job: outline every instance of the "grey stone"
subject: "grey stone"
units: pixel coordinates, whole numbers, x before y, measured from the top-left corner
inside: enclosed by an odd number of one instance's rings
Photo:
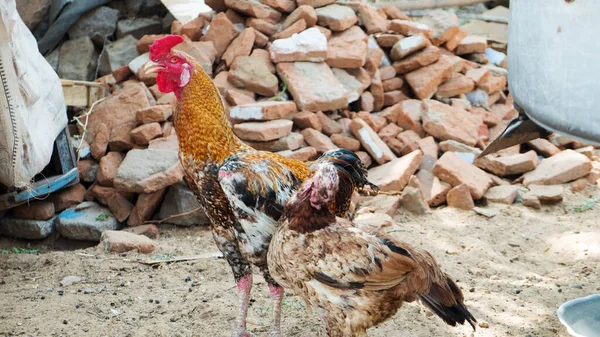
[[[9,217],[2,218],[0,222],[0,234],[11,237],[21,239],[35,240],[36,239],[43,239],[49,236],[54,232],[56,216],[46,221],[20,219]]]
[[[181,181],[183,177],[183,169],[179,161],[178,153],[173,151],[146,149],[144,150],[132,150],[128,152],[124,160],[118,168],[117,175],[114,181],[114,186],[120,191],[140,193],[149,193],[157,191]]]
[[[78,276],[74,276],[70,275],[72,276],[67,276],[63,278],[63,280],[59,283],[64,287],[69,286],[75,283],[78,283],[82,281],[82,278]]]
[[[58,73],[59,62],[60,52],[60,48],[56,48],[56,49],[46,56],[45,57],[46,61],[49,63],[54,70],[54,71]]]
[[[428,212],[429,208],[428,204],[424,200],[421,191],[417,188],[409,186],[404,188],[401,197],[401,202],[402,208],[414,214],[424,214]]]
[[[117,26],[117,30],[116,34],[117,40],[127,35],[132,35],[136,38],[139,39],[145,35],[150,34],[162,34],[162,26],[161,19],[157,17],[150,18],[145,18],[127,19],[118,21]]]
[[[198,208],[200,205],[195,194],[183,183],[179,183],[169,187],[169,188],[159,211],[158,219],[162,220],[174,215],[186,213]],[[208,219],[202,210],[199,210],[189,215],[174,218],[165,222],[168,223],[181,226],[203,225],[210,224]]]
[[[90,81],[94,80],[98,56],[90,37],[82,37],[78,39],[66,41],[62,46],[60,50],[60,56],[58,68],[58,75],[64,79]]]
[[[70,39],[76,39],[85,36],[91,37],[95,35],[98,35],[102,37],[111,37],[115,32],[119,15],[119,11],[105,6],[101,6],[85,14],[70,28],[68,33]]]
[[[100,58],[100,76],[104,76],[121,67],[126,66],[139,55],[137,51],[137,43],[138,41],[134,36],[128,35],[108,45],[105,51]]]
[[[74,240],[92,241],[99,242],[102,232],[109,230],[116,230],[120,227],[118,222],[109,209],[94,202],[84,202],[76,206],[69,208],[58,215],[57,224],[57,230],[61,235]]]

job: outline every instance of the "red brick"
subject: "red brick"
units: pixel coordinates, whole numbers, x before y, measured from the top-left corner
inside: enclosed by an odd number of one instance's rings
[[[425,48],[431,45],[430,41],[422,34],[418,34],[416,35],[410,36],[403,39],[396,43],[391,50],[390,56],[394,61],[398,61],[403,59],[408,56]]]
[[[430,26],[433,30],[431,41],[434,45],[438,46],[444,43],[457,34],[459,30],[458,23],[458,17],[453,13],[441,9],[437,9],[426,14],[419,22]]]
[[[90,183],[95,182],[98,169],[98,164],[93,160],[79,160],[77,163],[78,171],[79,175],[79,179],[84,182]]]
[[[505,176],[525,173],[534,170],[539,162],[535,151],[532,150],[528,152],[521,154],[502,156],[495,154],[488,155],[478,159],[473,163],[480,168],[499,176]]]
[[[345,108],[348,103],[348,96],[344,87],[339,82],[329,67],[325,63],[297,62],[295,63],[281,63],[277,64],[277,69],[278,73],[283,80],[287,81],[288,88],[300,110],[321,111],[328,111]]]
[[[237,57],[244,56],[249,56],[252,50],[255,40],[255,30],[251,27],[245,29],[233,40],[224,53],[222,57],[228,67],[232,65]]]
[[[105,154],[108,146],[110,135],[110,131],[109,127],[105,124],[101,124],[97,129],[96,134],[90,148],[92,156],[97,160],[101,159]]]
[[[132,203],[126,198],[120,194],[115,192],[106,200],[107,205],[115,217],[119,222],[124,222],[130,215],[134,207]]]
[[[466,76],[459,73],[454,73],[450,79],[439,86],[436,93],[439,97],[444,98],[448,98],[457,96],[471,92],[475,88],[475,84],[472,79]]]
[[[466,111],[458,108],[455,108],[437,101],[429,100],[423,101],[423,128],[431,135],[441,140],[454,140],[472,146],[478,142],[479,127],[484,124],[481,118],[473,115]]]
[[[327,27],[333,31],[343,31],[353,26],[358,22],[358,18],[354,12],[350,7],[334,4],[332,4],[327,6],[318,8],[316,10],[317,17],[318,19],[317,23],[321,26]]]
[[[371,83],[370,92],[372,93],[374,100],[374,111],[378,112],[382,109],[385,102],[385,94],[383,89],[383,85],[381,79],[379,69],[377,69]]]
[[[173,108],[169,105],[156,105],[151,107],[137,111],[136,114],[136,118],[137,122],[145,124],[155,122],[162,122],[166,121],[170,117],[171,117],[173,113]]]
[[[180,31],[181,35],[184,35],[188,37],[192,40],[194,41],[198,41],[202,36],[202,29],[204,25],[204,20],[202,17],[198,17],[194,19],[183,25],[182,26]]]
[[[450,51],[454,51],[462,40],[466,37],[467,37],[468,33],[465,31],[461,29],[459,29],[457,33],[448,40],[444,45],[445,48]]]
[[[300,6],[305,5],[310,6],[316,8],[325,6],[336,2],[336,0],[298,0],[296,1],[299,7]]]
[[[323,153],[330,150],[336,149],[337,147],[332,141],[331,139],[324,134],[314,129],[308,128],[301,131],[301,133],[304,137],[305,142],[316,149],[318,153]]]
[[[277,77],[271,73],[266,63],[261,58],[246,56],[237,58],[230,70],[228,77],[229,82],[237,87],[245,89],[263,96],[270,97],[276,95],[279,89],[279,81]]]
[[[55,192],[48,197],[47,201],[54,203],[55,212],[61,212],[66,209],[70,207],[81,203],[84,201],[84,197],[86,190],[84,186],[80,184],[77,184],[62,190]]]
[[[360,141],[352,137],[347,136],[340,134],[335,134],[331,136],[331,138],[332,142],[337,146],[341,148],[344,148],[352,151],[356,151],[360,150],[361,145]]]
[[[439,85],[449,79],[450,79],[453,73],[453,64],[451,58],[445,55],[442,55],[437,62],[417,70],[411,72],[405,75],[406,80],[413,90],[416,96],[420,99],[428,99],[435,93]]]
[[[361,94],[360,102],[360,107],[361,111],[365,111],[370,112],[374,111],[374,99],[373,95],[370,91],[366,91]]]
[[[159,123],[153,122],[155,123],[144,124],[132,130],[130,134],[135,143],[139,145],[146,145],[153,139],[160,137],[162,134],[162,129]]]
[[[137,50],[139,55],[149,52],[149,46],[157,39],[164,37],[164,34],[158,34],[156,35],[152,34],[148,34],[150,35],[145,35],[140,39],[138,40],[137,45]],[[118,80],[117,80],[117,82],[122,82]],[[115,78],[117,78],[116,75]]]
[[[211,22],[210,27],[205,36],[202,37],[202,41],[211,41],[214,45],[217,52],[217,56],[221,57],[233,39],[239,34],[227,16],[223,13],[219,13]]]
[[[303,161],[310,161],[316,159],[318,156],[318,151],[313,147],[305,147],[294,151],[290,150],[283,151],[277,153],[288,158]]]
[[[406,20],[410,21],[412,19],[404,13],[398,8],[392,5],[388,5],[383,7],[384,12],[390,20],[398,19],[399,20]]]
[[[482,81],[478,84],[478,88],[489,94],[504,90],[507,84],[507,82],[506,77],[502,76],[489,76],[486,80]]]
[[[281,18],[281,13],[267,5],[255,0],[225,0],[225,4],[231,9],[244,14],[261,19],[264,19],[270,22],[278,22]],[[212,22],[214,23],[214,18]]]
[[[284,39],[288,38],[305,30],[308,28],[305,20],[301,19],[300,20],[295,22],[295,23],[283,30],[271,36],[271,40],[275,40]]]
[[[489,69],[483,68],[479,68],[475,69],[471,69],[467,71],[466,76],[473,80],[475,83],[477,85],[486,81],[491,75],[491,73]]]
[[[312,112],[308,111],[302,111],[295,115],[293,120],[296,126],[302,129],[309,128],[314,129],[318,131],[322,131],[322,126],[320,121],[316,114]]]
[[[451,189],[446,196],[448,205],[454,207],[465,210],[470,210],[474,208],[474,202],[472,197],[468,185],[462,184]]]
[[[399,153],[405,155],[410,153],[418,149],[419,149],[418,143],[422,138],[415,132],[411,130],[406,130],[397,135],[396,139],[400,140],[400,146]]]
[[[396,19],[391,21],[388,27],[389,30],[395,32],[402,34],[406,36],[410,36],[419,34],[423,34],[426,38],[431,39],[433,33],[433,29],[427,25],[421,23],[405,20],[398,20]]]
[[[289,13],[295,10],[296,8],[296,1],[294,0],[261,0],[264,4],[269,6],[281,12],[285,13]]]
[[[270,36],[276,33],[277,29],[277,26],[265,20],[251,17],[249,17],[246,21],[246,26],[251,27],[260,32],[266,35]]]
[[[43,221],[51,219],[55,214],[55,207],[53,203],[49,201],[31,201],[12,209],[12,216],[20,219],[37,220]]]
[[[130,134],[135,127],[135,122],[126,123],[114,128],[110,134],[109,143],[109,147],[110,151],[127,151],[133,148],[134,142]]]
[[[119,152],[110,152],[100,160],[97,176],[98,183],[104,186],[111,187],[113,186],[113,181],[116,176],[118,168],[124,158],[123,154]]]
[[[356,118],[352,120],[351,127],[352,132],[356,138],[360,140],[362,145],[373,158],[381,165],[396,158],[394,154],[384,142],[379,137],[375,131],[361,118]]]
[[[401,158],[396,158],[389,162],[369,170],[368,175],[370,181],[379,187],[381,191],[401,191],[408,183],[411,177],[415,172],[421,163],[422,155],[421,150],[415,151]]]
[[[367,55],[367,37],[360,27],[354,26],[340,33],[336,33],[329,39],[328,44],[327,57],[326,61],[329,66],[335,68],[360,68],[365,64]]]
[[[274,40],[269,49],[271,59],[274,63],[287,62],[298,62],[302,61],[317,62],[324,61],[327,57],[327,38],[318,29],[313,27],[306,30],[298,34],[292,36],[286,39]]]
[[[390,123],[379,131],[378,134],[381,139],[386,143],[389,139],[394,138],[404,130],[396,124],[394,123]]]
[[[458,45],[454,51],[455,55],[462,55],[476,53],[484,53],[487,48],[487,38],[482,36],[469,35],[461,40]]]
[[[429,65],[435,62],[440,58],[441,54],[440,49],[434,46],[429,46],[421,51],[409,56],[403,60],[393,63],[393,65],[396,70],[398,74],[405,74]]]
[[[289,120],[271,120],[273,121],[261,122],[254,122],[242,123],[234,125],[233,130],[234,132],[240,139],[252,141],[268,141],[284,137],[291,133],[293,122]]]
[[[126,232],[124,231],[117,231],[109,230],[103,232],[100,241],[104,250],[113,253],[122,253],[134,250],[136,250],[140,253],[145,254],[151,254],[155,249],[154,242],[148,238],[144,236]]]
[[[561,184],[569,182],[585,176],[592,170],[592,163],[586,156],[569,149],[545,159],[532,171],[525,174],[523,182],[524,186],[533,185],[548,185]]]
[[[432,136],[428,136],[428,137],[422,139],[418,139],[417,144],[419,148],[423,152],[424,156],[428,156],[432,158],[434,161],[437,160],[439,150],[438,145],[435,140]]]
[[[158,239],[159,237],[159,229],[154,224],[151,224],[147,225],[143,225],[135,227],[127,228],[123,229],[124,232],[127,232],[132,233],[138,235],[142,235],[147,237],[150,239]]]
[[[533,196],[539,200],[541,204],[553,204],[559,202],[563,200],[563,196],[564,188],[559,185],[554,186],[542,185],[535,185],[531,184],[533,185],[528,186],[529,190],[524,196],[530,197]]]
[[[379,70],[382,81],[386,81],[392,79],[394,79],[397,74],[395,70],[396,69],[391,66],[387,66],[385,67],[381,67]]]
[[[384,102],[383,106],[386,107],[391,106],[405,100],[406,100],[410,99],[401,91],[399,90],[396,90],[392,91],[384,92]]]
[[[318,111],[316,114],[319,119],[320,123],[322,126],[322,131],[325,135],[330,136],[334,134],[338,134],[342,133],[343,130],[341,125],[337,122],[326,115],[322,112]]]
[[[153,215],[160,204],[166,192],[166,188],[150,193],[146,193],[140,194],[136,203],[128,219],[127,225],[133,227],[143,225],[145,221],[149,220]]]
[[[379,46],[385,48],[390,48],[394,46],[397,42],[404,38],[404,35],[396,34],[379,34],[376,36],[376,40]]]
[[[368,5],[361,5],[359,8],[359,14],[366,29],[368,34],[373,34],[377,33],[386,32],[388,27],[389,23],[386,16],[381,14],[375,10],[372,6]]]
[[[492,181],[486,172],[473,165],[468,163],[461,159],[453,152],[445,152],[434,166],[433,172],[439,179],[448,183],[455,187],[459,185],[464,184],[468,186],[474,200],[478,200],[484,195],[488,188],[492,186]]]
[[[484,197],[488,202],[506,204],[512,204],[518,195],[518,187],[514,185],[506,185],[504,186],[496,186],[492,187],[485,193]]]
[[[302,19],[307,23],[307,27],[314,27],[318,20],[315,8],[307,5],[302,5],[298,2],[298,8],[291,13],[283,22],[281,26],[282,30],[287,28],[296,22]]]

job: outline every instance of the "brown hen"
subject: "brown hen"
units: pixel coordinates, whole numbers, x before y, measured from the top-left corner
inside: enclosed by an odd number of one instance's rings
[[[450,275],[442,271],[431,254],[424,250],[416,248],[383,232],[370,233],[357,228],[351,221],[337,217],[330,211],[330,205],[339,189],[345,185],[344,172],[335,169],[332,164],[323,162],[317,165],[313,176],[307,180],[287,203],[281,220],[282,224],[274,233],[268,254],[268,265],[272,276],[278,283],[302,297],[309,308],[319,308],[329,337],[367,336],[367,329],[382,323],[394,315],[404,302],[411,302],[417,299],[450,325],[470,323],[474,330],[476,321],[465,305],[462,292]]]

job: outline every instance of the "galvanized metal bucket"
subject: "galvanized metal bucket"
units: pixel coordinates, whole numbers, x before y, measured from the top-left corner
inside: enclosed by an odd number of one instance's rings
[[[508,49],[509,89],[518,105],[524,109],[530,119],[549,130],[589,143],[600,146],[600,66],[600,1],[594,0],[510,0],[510,11]]]

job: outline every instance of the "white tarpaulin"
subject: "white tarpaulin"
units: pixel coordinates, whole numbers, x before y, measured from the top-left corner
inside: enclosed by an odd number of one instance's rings
[[[0,183],[9,186],[23,187],[29,184],[34,176],[43,170],[52,157],[54,139],[67,124],[66,108],[60,79],[38,50],[37,42],[18,14],[14,0],[0,0]]]

